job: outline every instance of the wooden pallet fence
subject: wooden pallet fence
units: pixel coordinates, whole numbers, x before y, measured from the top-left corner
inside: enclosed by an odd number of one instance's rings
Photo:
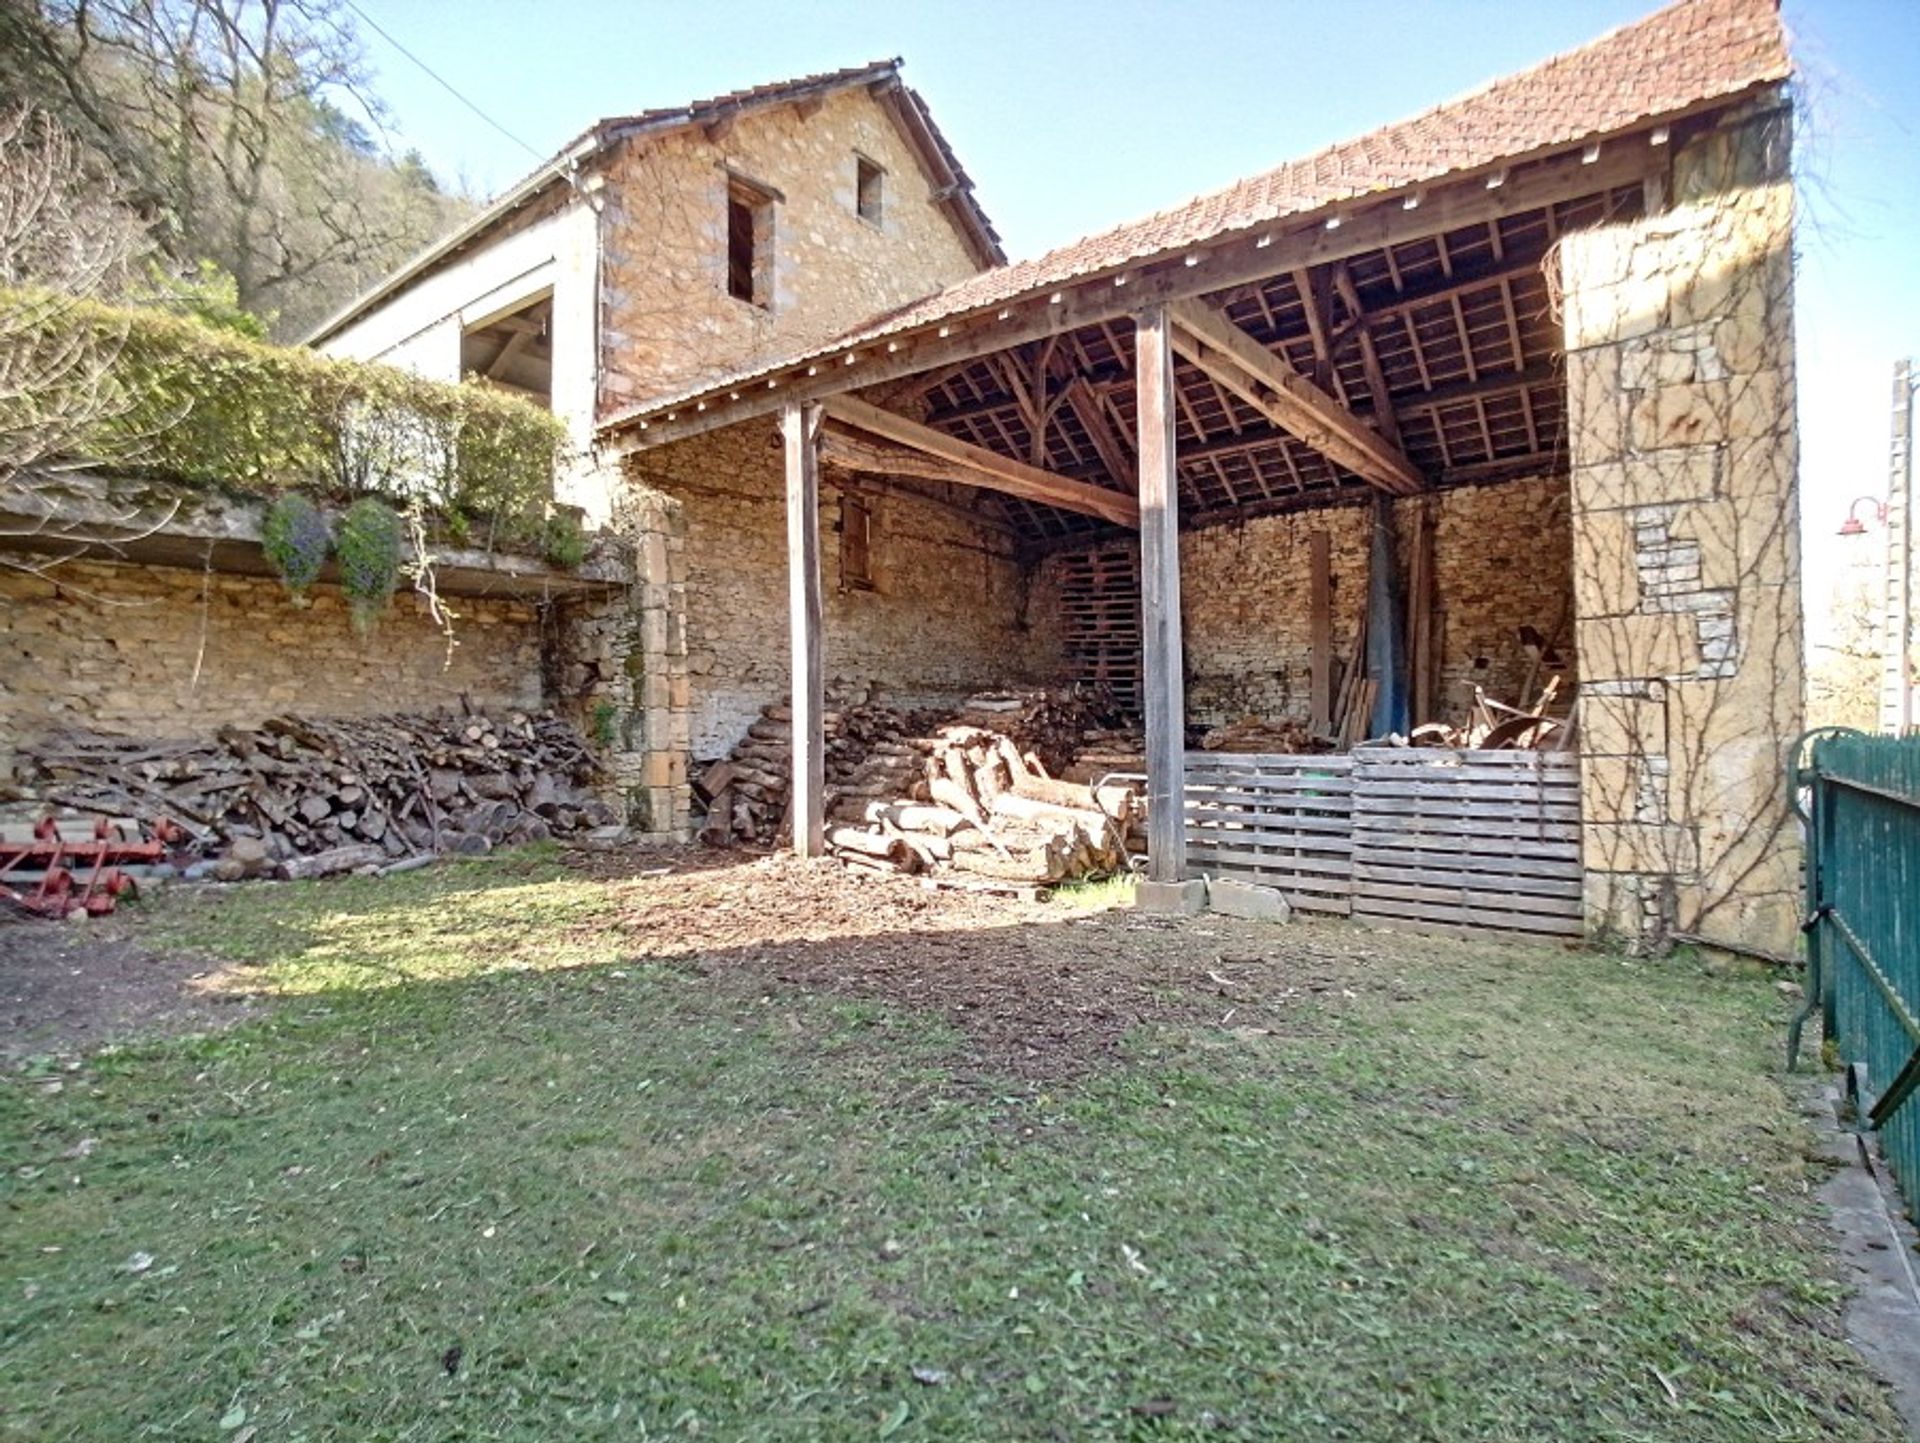
[[[1060,558],[1060,576],[1063,640],[1069,675],[1073,681],[1108,688],[1121,709],[1137,716],[1141,708],[1141,660],[1140,577],[1137,547],[1129,542]]]
[[[1301,911],[1356,918],[1416,930],[1509,932],[1577,938],[1583,931],[1578,760],[1571,755],[1365,747],[1346,755],[1311,756],[1190,753],[1187,760],[1187,841],[1190,872],[1275,886]]]
[[[1538,752],[1363,748],[1353,753],[1352,913],[1356,918],[1418,930],[1514,932],[1576,938],[1584,931],[1580,850],[1580,781],[1576,756]]]
[[[1345,755],[1310,756],[1189,752],[1186,776],[1188,864],[1193,874],[1226,877],[1278,888],[1300,910],[1344,917],[1351,912],[1353,759]]]

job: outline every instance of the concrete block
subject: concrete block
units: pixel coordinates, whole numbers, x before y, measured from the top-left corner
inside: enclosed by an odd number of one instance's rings
[[[1274,888],[1225,879],[1210,879],[1207,884],[1207,904],[1210,909],[1224,915],[1249,920],[1282,923],[1290,921],[1292,909],[1290,904],[1281,892]]]
[[[1205,910],[1207,903],[1207,883],[1202,879],[1173,883],[1165,883],[1142,879],[1137,884],[1134,905],[1136,910],[1149,913],[1168,915],[1193,915]]]

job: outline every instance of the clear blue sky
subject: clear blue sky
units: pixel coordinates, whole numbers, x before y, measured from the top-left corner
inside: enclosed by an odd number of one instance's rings
[[[521,0],[358,0],[362,10],[543,156],[600,116],[678,103],[746,85],[898,55],[964,162],[1013,257],[1029,255],[1415,112],[1655,9],[1643,0],[1188,0],[978,0],[965,6],[909,0],[828,4],[773,0]],[[1862,550],[1833,537],[1850,498],[1885,488],[1891,362],[1920,350],[1920,0],[1786,0],[1806,92],[1800,127],[1802,185],[1798,326],[1809,612],[1820,610],[1838,569]],[[397,143],[417,146],[436,170],[487,194],[524,174],[535,161],[482,123],[376,35],[367,34],[369,57],[397,119]]]

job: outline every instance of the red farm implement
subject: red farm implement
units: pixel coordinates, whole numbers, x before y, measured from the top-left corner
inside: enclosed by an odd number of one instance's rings
[[[49,816],[35,823],[30,841],[0,841],[0,907],[39,917],[63,919],[80,914],[99,916],[112,912],[118,899],[137,890],[137,876],[166,862],[168,848],[185,840],[180,828],[163,820],[142,831],[137,825],[100,819],[92,823],[90,836],[75,838],[76,823],[61,823]]]

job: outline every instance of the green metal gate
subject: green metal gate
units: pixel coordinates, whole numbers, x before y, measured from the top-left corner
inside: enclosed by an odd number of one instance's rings
[[[1812,733],[1796,747],[1789,783],[1807,829],[1807,1006],[1790,1029],[1788,1062],[1794,1064],[1806,1020],[1820,1010],[1826,1037],[1852,1076],[1861,1125],[1878,1133],[1884,1154],[1916,1216],[1920,1216],[1920,996],[1920,736],[1874,737],[1840,728]]]

